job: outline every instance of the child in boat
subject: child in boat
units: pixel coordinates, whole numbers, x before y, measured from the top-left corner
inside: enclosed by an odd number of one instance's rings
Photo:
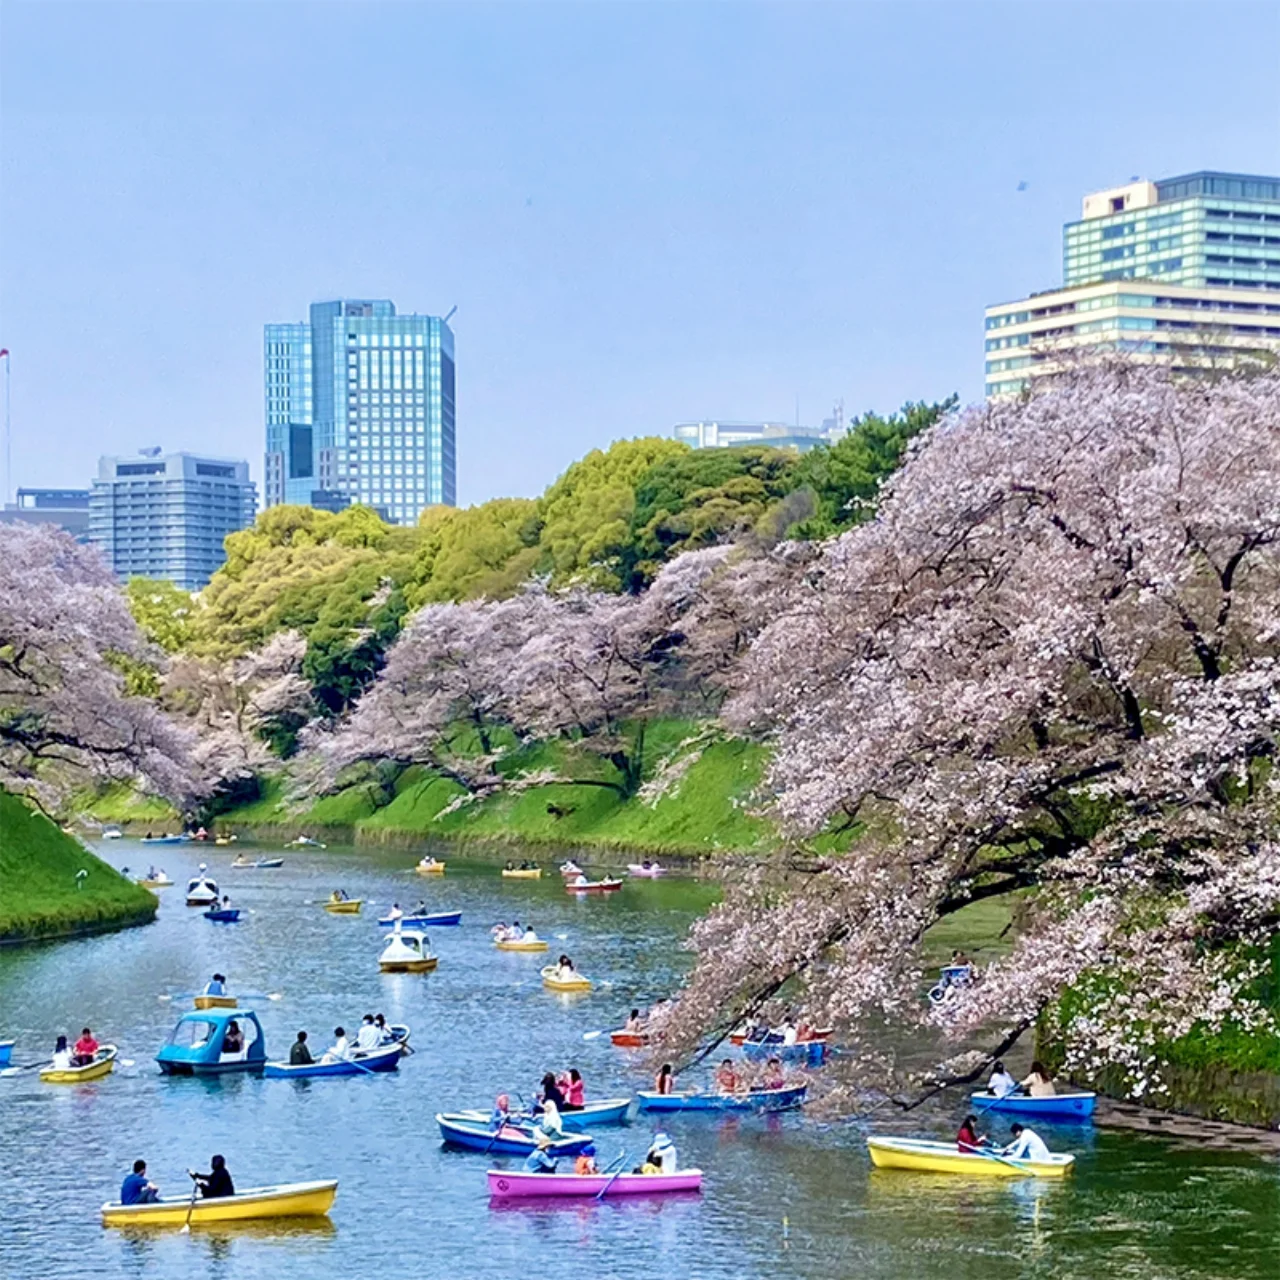
[[[1006,1069],[1003,1061],[997,1061],[994,1065],[992,1074],[988,1082],[988,1090],[993,1096],[1001,1098],[1006,1097],[1015,1092],[1019,1086],[1017,1081]]]
[[[1032,1063],[1030,1074],[1021,1082],[1022,1086],[1031,1097],[1049,1097],[1056,1096],[1056,1090],[1049,1072],[1042,1061],[1036,1060]]]
[[[575,1173],[579,1176],[587,1176],[598,1175],[600,1171],[592,1155],[582,1153],[575,1160]]]
[[[567,1088],[565,1096],[564,1110],[569,1111],[582,1110],[585,1104],[585,1083],[577,1068],[570,1068],[568,1074]]]
[[[73,1066],[85,1066],[92,1063],[99,1049],[99,1044],[88,1027],[85,1027],[74,1047]]]
[[[738,1078],[731,1059],[725,1058],[717,1069],[715,1075],[715,1083],[718,1090],[721,1094],[732,1094],[736,1092],[738,1087]]]
[[[643,1162],[634,1172],[647,1175],[673,1174],[678,1170],[677,1152],[674,1144],[665,1132],[657,1132]]]
[[[1002,1149],[1001,1154],[1011,1159],[1019,1159],[1036,1162],[1049,1162],[1052,1154],[1042,1139],[1032,1130],[1015,1122],[1011,1127],[1012,1142]]]
[[[660,1095],[669,1095],[674,1092],[674,1076],[671,1064],[665,1062],[661,1067],[654,1081],[654,1091]]]
[[[957,1134],[956,1142],[958,1151],[962,1153],[970,1153],[979,1151],[985,1146],[989,1144],[989,1139],[984,1135],[977,1135],[977,1118],[971,1114],[966,1116]]]

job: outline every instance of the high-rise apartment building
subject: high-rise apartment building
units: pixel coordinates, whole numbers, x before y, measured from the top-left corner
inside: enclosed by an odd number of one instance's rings
[[[132,457],[102,457],[89,496],[89,541],[101,548],[117,576],[124,580],[134,576],[167,579],[188,590],[200,590],[225,559],[224,537],[254,523],[256,497],[247,462],[204,457],[184,452],[163,455],[155,448]]]
[[[424,506],[456,502],[454,335],[445,318],[397,314],[392,301],[345,300],[312,304],[308,323],[267,324],[263,337],[266,414],[265,504],[300,503],[336,509],[353,502],[375,507],[392,523],[413,524]]]
[[[1280,178],[1210,172],[1200,172],[1157,182],[1139,181],[1084,197],[1081,219],[1064,227],[1064,287],[986,309],[986,393],[990,396],[1021,392],[1036,378],[1058,372],[1082,350],[1115,350],[1188,372],[1237,367],[1243,362],[1271,358],[1280,347]]]

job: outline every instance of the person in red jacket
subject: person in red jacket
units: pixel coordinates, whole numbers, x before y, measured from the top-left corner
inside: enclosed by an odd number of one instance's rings
[[[84,1066],[92,1063],[100,1046],[89,1028],[85,1027],[74,1047],[73,1065],[78,1066]]]
[[[987,1137],[978,1135],[976,1131],[977,1121],[973,1115],[967,1115],[964,1120],[957,1134],[957,1148],[960,1153],[971,1153],[979,1151],[990,1141]]]

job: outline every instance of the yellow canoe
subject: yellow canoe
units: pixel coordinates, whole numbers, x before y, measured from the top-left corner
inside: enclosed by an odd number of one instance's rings
[[[591,989],[591,981],[581,974],[569,979],[556,978],[556,966],[547,966],[541,970],[542,984],[548,989],[559,992],[585,992]]]
[[[540,868],[517,868],[509,869],[503,868],[501,874],[505,878],[539,879],[542,873]]]
[[[56,1084],[78,1084],[104,1078],[112,1072],[118,1049],[113,1045],[101,1045],[93,1061],[87,1065],[62,1069],[50,1067],[42,1069],[39,1073],[40,1080],[45,1083]]]
[[[208,995],[202,994],[194,996],[194,1009],[201,1010],[215,1008],[238,1008],[237,998],[229,995]]]
[[[421,862],[414,867],[417,874],[424,875],[441,875],[445,874],[446,862],[435,862],[425,865]]]
[[[333,914],[359,914],[363,902],[358,898],[338,901],[326,901],[323,905],[326,911]]]
[[[516,952],[546,952],[549,947],[548,942],[540,939],[535,941],[519,941],[496,940],[495,945],[497,949]]]
[[[192,1226],[271,1218],[326,1216],[333,1205],[338,1184],[336,1179],[248,1189],[233,1196],[191,1201],[190,1197],[167,1197],[152,1203],[125,1205],[113,1201],[101,1207],[102,1225],[111,1227],[166,1226],[183,1226],[188,1220],[188,1210]]]
[[[1072,1171],[1075,1156],[1064,1153],[1053,1153],[1049,1162],[1011,1159],[994,1153],[960,1152],[955,1143],[871,1136],[866,1140],[873,1165],[880,1168],[1001,1178],[1035,1177],[1044,1178],[1062,1178]]]
[[[157,879],[140,879],[137,883],[142,887],[150,889],[154,889],[170,887],[174,884],[173,880],[156,878]]]

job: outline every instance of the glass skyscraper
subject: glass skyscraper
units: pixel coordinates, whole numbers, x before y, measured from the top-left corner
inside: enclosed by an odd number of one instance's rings
[[[377,508],[392,523],[414,524],[423,506],[456,503],[454,335],[444,318],[397,314],[392,301],[345,299],[311,305],[309,323],[267,324],[264,335],[264,380],[267,432],[265,505],[289,502],[337,509],[354,502]]]

